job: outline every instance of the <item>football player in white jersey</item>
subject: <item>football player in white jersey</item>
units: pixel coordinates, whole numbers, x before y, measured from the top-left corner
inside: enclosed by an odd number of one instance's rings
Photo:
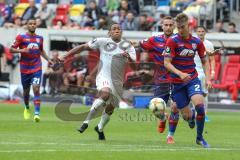
[[[102,111],[102,116],[100,122],[95,128],[95,130],[98,134],[100,140],[105,140],[105,137],[103,131],[104,126],[106,125],[110,118],[110,115],[113,113],[114,107],[118,107],[119,101],[122,95],[123,89],[123,84],[125,67],[129,61],[130,65],[133,69],[136,63],[130,63],[136,61],[136,52],[130,41],[122,39],[122,31],[120,25],[115,23],[110,26],[109,33],[109,38],[97,38],[84,44],[78,46],[69,51],[69,52],[59,60],[63,60],[72,55],[77,54],[84,50],[99,49],[100,53],[100,60],[98,66],[98,73],[96,79],[96,84],[99,96],[97,99],[95,99],[89,112],[85,120],[81,126],[78,130],[81,134],[86,130],[91,119],[95,118],[98,113]]]
[[[219,50],[214,50],[214,46],[213,45],[209,40],[205,39],[206,32],[207,32],[206,28],[202,26],[198,26],[196,29],[196,33],[198,37],[202,40],[206,49],[207,58],[209,61],[210,66],[211,70],[211,79],[215,78],[214,77],[215,72],[215,61],[214,54]],[[197,53],[194,58],[194,61],[196,65],[196,69],[198,73],[198,78],[200,79],[202,87],[204,93],[205,101],[204,99],[205,112],[207,112],[208,100],[207,93],[208,95],[208,88],[206,88],[205,81],[205,76],[203,68],[201,62],[200,58]],[[207,114],[206,113],[205,120],[206,122],[209,121]]]

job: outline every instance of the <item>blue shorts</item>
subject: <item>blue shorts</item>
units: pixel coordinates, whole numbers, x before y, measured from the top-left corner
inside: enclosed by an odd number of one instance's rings
[[[155,84],[154,91],[154,97],[162,98],[165,102],[167,105],[170,96],[171,86],[171,84],[169,83],[161,83],[156,85]]]
[[[27,74],[21,73],[21,80],[23,88],[28,88],[31,87],[29,86],[33,84],[36,85],[40,85],[41,83],[42,72],[41,70],[39,71],[31,74]]]
[[[190,103],[191,99],[192,96],[196,94],[202,94],[203,96],[203,93],[200,80],[197,78],[194,79],[187,83],[182,84],[173,84],[172,97],[175,102],[176,102],[177,106],[178,109],[182,109]]]

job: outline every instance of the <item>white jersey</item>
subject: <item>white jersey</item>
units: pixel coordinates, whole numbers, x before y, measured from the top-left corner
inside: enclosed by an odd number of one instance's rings
[[[126,66],[128,61],[126,57],[123,56],[123,53],[126,52],[128,53],[133,61],[136,61],[136,52],[134,48],[129,41],[123,40],[117,43],[115,42],[110,38],[96,38],[89,42],[88,43],[89,47],[93,49],[99,49],[100,51],[100,60],[98,68],[98,73],[96,79],[96,85],[98,90],[100,90],[105,87],[107,87],[111,89],[114,95],[118,98],[122,96],[123,88],[122,90],[124,79],[125,68]]]
[[[208,93],[208,91],[205,84],[205,74],[203,69],[201,60],[198,54],[196,54],[194,58],[194,61],[196,65],[196,69],[198,73],[198,78],[200,79],[203,92],[206,93]],[[214,47],[212,43],[210,41],[206,40],[204,40],[204,43],[203,41],[206,51],[210,52],[214,51]],[[208,56],[207,54],[206,56]]]
[[[203,69],[201,60],[198,54],[196,54],[194,58],[194,61],[196,65],[196,69],[199,75],[200,74],[204,74],[204,70]],[[214,47],[212,43],[209,41],[205,39],[204,42],[203,41],[206,51],[210,52],[214,51]]]

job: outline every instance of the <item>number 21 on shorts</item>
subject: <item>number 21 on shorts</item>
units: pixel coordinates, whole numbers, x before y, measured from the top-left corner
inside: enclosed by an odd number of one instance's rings
[[[33,82],[31,83],[39,85],[40,83],[40,78],[34,77],[33,80]]]

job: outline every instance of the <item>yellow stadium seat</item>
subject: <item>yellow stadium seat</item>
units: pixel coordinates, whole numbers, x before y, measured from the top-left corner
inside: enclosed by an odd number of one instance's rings
[[[172,0],[171,3],[171,7],[176,7],[176,3],[180,0]]]
[[[83,14],[85,7],[85,5],[79,4],[75,5],[71,5],[73,6],[70,8],[70,16],[72,17],[81,16]]]
[[[25,10],[29,5],[28,3],[19,3],[14,9],[15,16],[16,15],[18,16],[21,17]]]

